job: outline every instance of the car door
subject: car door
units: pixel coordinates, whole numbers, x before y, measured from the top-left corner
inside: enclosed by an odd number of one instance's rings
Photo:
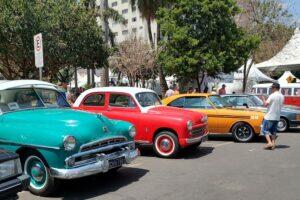
[[[189,109],[196,111],[201,112],[207,115],[208,117],[208,130],[211,132],[218,133],[219,131],[219,125],[218,125],[220,122],[218,118],[216,109],[209,103],[208,99],[204,96],[192,96],[190,97],[185,97],[184,106],[184,108]]]
[[[86,96],[83,100],[80,106],[80,109],[87,111],[98,113],[102,113],[106,110],[106,106],[105,101],[106,100],[105,93],[101,92],[95,92],[97,93],[92,93]]]
[[[140,125],[140,121],[142,118],[140,109],[135,101],[131,96],[130,94],[113,92],[109,92],[111,93],[108,93],[108,104],[106,112],[105,110],[105,115],[110,118],[113,119],[121,120],[126,121],[131,123],[136,127],[137,133],[136,137],[134,138],[137,140],[143,140],[143,133],[141,133],[142,129],[143,128],[138,125]]]

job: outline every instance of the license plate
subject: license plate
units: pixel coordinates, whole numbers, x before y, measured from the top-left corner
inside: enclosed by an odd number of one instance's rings
[[[204,142],[208,140],[208,135],[204,135],[206,136],[202,137],[201,141]]]
[[[109,160],[109,169],[110,169],[122,166],[125,162],[125,157],[120,157],[118,158],[114,158],[116,159]]]

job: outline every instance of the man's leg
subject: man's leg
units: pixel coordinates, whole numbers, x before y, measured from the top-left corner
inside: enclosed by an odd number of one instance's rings
[[[270,130],[271,134],[272,148],[274,149],[276,147],[276,143],[275,143],[277,136],[276,137],[277,131],[278,122],[276,121],[275,120],[272,124],[271,129]]]
[[[273,146],[270,136],[270,131],[269,133],[270,129],[269,131],[270,126],[270,122],[268,120],[264,120],[263,123],[262,127],[262,131],[267,141],[267,146],[266,144],[265,148],[271,148]]]

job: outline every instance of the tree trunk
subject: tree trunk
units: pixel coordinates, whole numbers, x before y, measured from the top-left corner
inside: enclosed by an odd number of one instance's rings
[[[95,87],[95,70],[94,66],[91,70],[91,83],[92,87]]]
[[[102,87],[109,86],[109,66],[107,65],[105,65],[102,70],[101,79],[101,85]],[[105,37],[104,36],[105,43],[109,44],[109,28],[108,21],[107,17],[104,17],[103,20],[103,29]],[[108,8],[108,0],[101,0],[101,5],[102,9],[107,10]]]
[[[196,84],[198,84],[198,91],[201,92],[202,92],[201,87],[201,86],[203,82],[205,77],[205,73],[203,72],[202,74],[201,81],[199,81],[199,75],[198,73],[198,78],[196,79],[200,82]]]
[[[153,50],[154,48],[154,43],[152,33],[151,24],[151,20],[150,15],[148,18],[147,16],[147,20],[146,18],[147,22],[148,36],[150,44]]]
[[[162,95],[163,97],[168,89],[168,86],[166,81],[165,76],[164,74],[162,65],[158,64],[157,63],[158,71],[160,86]],[[156,47],[158,47],[158,44],[161,39],[161,35],[160,32],[161,34],[160,26],[161,25],[157,24],[157,40],[156,40],[157,42]]]
[[[91,77],[90,74],[91,76],[90,69],[90,68],[87,68],[87,85],[90,86],[91,82]]]
[[[78,79],[77,72],[77,68],[75,65],[74,70],[74,77],[75,87],[75,91],[79,90],[78,89]]]
[[[251,60],[251,62],[248,68],[247,67],[248,59],[247,59],[243,62],[245,62],[243,72],[243,83],[242,92],[245,93],[246,91],[247,85],[247,81],[251,68],[253,65],[253,60]]]

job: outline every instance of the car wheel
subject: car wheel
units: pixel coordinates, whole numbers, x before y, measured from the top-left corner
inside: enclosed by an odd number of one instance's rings
[[[156,135],[155,139],[154,140],[154,150],[156,154],[160,157],[167,158],[174,157],[177,153],[179,149],[179,146],[178,139],[176,136],[176,135],[169,131],[163,131]]]
[[[288,123],[286,119],[281,117],[279,123],[278,121],[277,130],[280,132],[285,132],[288,128]]]
[[[50,175],[50,171],[44,160],[39,156],[34,154],[25,157],[23,163],[24,173],[30,176],[30,184],[28,188],[32,193],[37,195],[44,196],[50,194],[54,189],[54,183],[55,179]]]
[[[241,122],[240,122],[235,125],[234,126],[232,130],[233,135],[234,139],[238,142],[248,142],[252,140],[254,136],[254,132],[251,126],[245,123]]]

